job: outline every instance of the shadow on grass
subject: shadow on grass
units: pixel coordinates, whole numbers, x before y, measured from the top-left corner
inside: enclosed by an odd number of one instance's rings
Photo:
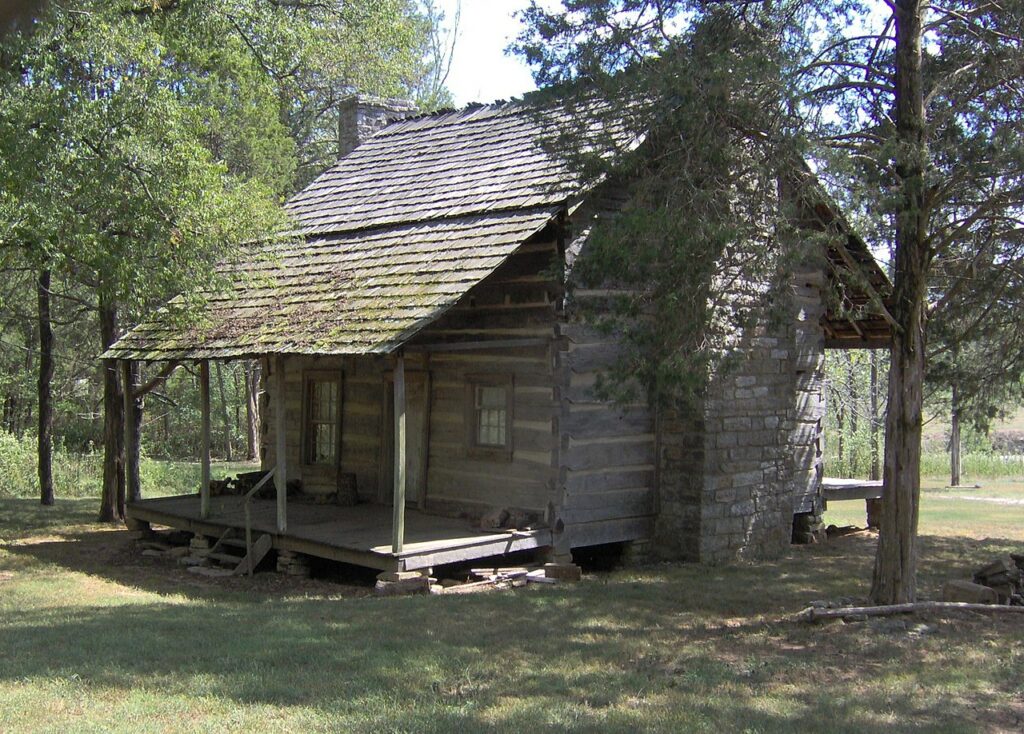
[[[239,703],[309,710],[340,728],[434,731],[501,729],[536,730],[680,731],[708,727],[765,731],[883,731],[944,729],[952,720],[985,729],[1024,675],[1022,658],[994,659],[991,645],[1021,645],[1024,633],[969,618],[920,639],[868,625],[799,626],[781,619],[812,600],[867,595],[875,536],[850,535],[825,545],[794,548],[776,561],[720,567],[662,564],[592,576],[580,584],[469,596],[337,599],[330,586],[297,587],[271,573],[252,580],[232,579],[228,588],[194,577],[166,561],[140,557],[125,533],[87,526],[34,542],[6,544],[1,548],[33,587],[18,591],[30,604],[9,606],[0,621],[0,684],[72,679],[93,692],[159,691],[168,696],[224,698]],[[1019,545],[1014,540],[925,537],[921,541],[922,588],[929,589]],[[83,596],[82,577],[53,575],[54,567],[123,586]],[[43,511],[17,528],[23,535],[58,530]],[[91,520],[84,508],[71,507],[60,523]],[[42,588],[68,597],[52,604],[37,601]],[[0,505],[0,513],[26,512],[32,508]]]
[[[651,726],[645,706],[662,708],[652,728],[678,730],[711,722],[767,730],[885,731],[936,728],[965,712],[956,697],[937,700],[921,694],[921,684],[939,691],[955,689],[964,673],[957,660],[936,658],[948,640],[929,642],[923,649],[841,627],[814,628],[752,623],[728,627],[671,624],[675,606],[660,595],[599,595],[585,583],[579,590],[451,598],[365,599],[341,603],[312,599],[182,604],[154,603],[41,610],[6,615],[0,649],[4,661],[0,681],[74,678],[91,690],[148,689],[167,695],[219,697],[242,703],[311,708],[333,718],[381,716],[391,730],[483,729],[495,724],[508,729],[574,728],[633,729]],[[849,685],[864,661],[870,661],[870,677]],[[896,723],[878,714],[896,710],[910,718]]]
[[[42,506],[37,499],[11,498],[1,498],[0,503],[0,540],[25,537],[48,532],[62,533],[72,528],[95,523],[98,514],[99,502],[95,499],[59,499],[54,506]]]

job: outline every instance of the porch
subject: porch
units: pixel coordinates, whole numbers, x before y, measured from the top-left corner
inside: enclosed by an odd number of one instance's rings
[[[318,504],[293,500],[289,502],[287,531],[278,531],[277,503],[271,500],[251,499],[252,532],[270,535],[273,549],[285,550],[386,571],[418,570],[446,564],[481,559],[503,554],[546,547],[552,544],[551,529],[484,531],[464,520],[431,515],[410,508],[405,512],[404,545],[396,553],[392,547],[392,507],[366,503],[348,507]],[[245,530],[245,497],[233,495],[210,497],[207,511],[204,516],[200,494],[139,500],[128,504],[127,513],[130,520],[168,526],[218,538],[230,529]]]

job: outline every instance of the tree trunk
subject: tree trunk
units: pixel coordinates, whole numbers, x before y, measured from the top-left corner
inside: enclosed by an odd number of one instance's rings
[[[126,446],[125,451],[126,494],[129,501],[136,501],[142,499],[140,474],[142,422],[144,402],[144,397],[133,394],[140,384],[140,366],[138,362],[132,361],[128,369],[128,383],[123,388],[127,396],[123,402],[127,413],[124,418],[125,426],[129,434],[129,440],[125,442]]]
[[[53,505],[55,500],[52,470],[53,418],[52,387],[54,372],[53,350],[54,338],[50,314],[50,296],[51,274],[47,268],[40,272],[37,284],[39,346],[40,353],[38,379],[38,470],[41,505]]]
[[[952,388],[951,407],[950,456],[950,486],[955,487],[961,486],[961,438],[960,413],[958,388],[955,384]]]
[[[224,455],[227,462],[233,461],[232,448],[231,421],[225,393],[222,364],[216,361],[216,373],[221,406],[221,414],[223,427]]]
[[[881,422],[879,416],[878,356],[876,351],[872,351],[870,363],[870,413],[871,451],[870,480],[877,480],[881,478],[880,463],[879,428]]]
[[[840,390],[836,390],[836,395],[839,396],[837,403],[837,450],[838,462],[841,473],[847,473],[847,468],[844,461],[845,435],[846,430],[845,409],[845,401],[846,397]]]
[[[926,138],[921,69],[922,0],[896,0],[896,90],[895,94],[896,168],[901,190],[896,217],[893,315],[898,327],[894,333],[890,367],[883,497],[879,539],[870,596],[875,604],[907,603],[916,601],[917,524],[919,503],[923,386],[925,370],[926,317],[925,298],[931,257],[926,238],[928,218],[925,203]]]
[[[104,360],[103,365],[104,448],[103,480],[100,509],[98,519],[102,522],[112,522],[124,519],[125,487],[124,448],[123,443],[123,398],[120,387],[117,364],[115,360]],[[99,308],[101,340],[104,351],[117,339],[117,305],[101,294]]]
[[[859,398],[855,376],[855,368],[852,353],[847,349],[845,353],[846,369],[847,397],[849,402],[849,413],[848,434],[849,438],[848,447],[849,464],[851,477],[855,477],[860,473],[857,435],[858,427]]]
[[[260,366],[258,362],[254,360],[247,363],[245,369],[245,380],[247,400],[246,408],[247,416],[247,459],[251,461],[257,458],[257,448],[259,437],[259,429],[260,419],[258,398]]]

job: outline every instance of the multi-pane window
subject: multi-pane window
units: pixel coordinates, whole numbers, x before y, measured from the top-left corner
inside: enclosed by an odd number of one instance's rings
[[[306,461],[310,464],[337,464],[340,397],[340,384],[337,379],[309,378],[306,383],[307,449]]]
[[[507,388],[503,386],[483,385],[476,385],[474,389],[475,397],[475,443],[480,446],[505,448],[508,444],[508,397]]]

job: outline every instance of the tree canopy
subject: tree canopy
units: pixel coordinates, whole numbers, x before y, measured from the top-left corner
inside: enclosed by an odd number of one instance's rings
[[[339,100],[357,91],[384,96],[412,96],[427,74],[431,22],[413,0],[357,0],[341,3],[298,3],[275,0],[97,0],[77,3],[53,1],[21,14],[0,48],[0,264],[9,272],[39,272],[40,294],[96,310],[100,329],[92,355],[118,337],[119,325],[179,294],[183,315],[199,290],[217,287],[213,263],[231,256],[243,242],[275,236],[289,227],[280,205],[284,198],[334,161],[337,152]],[[118,482],[118,382],[109,369],[104,371],[107,461],[104,517],[116,514],[115,486]],[[38,285],[34,277],[23,279],[25,289]]]

